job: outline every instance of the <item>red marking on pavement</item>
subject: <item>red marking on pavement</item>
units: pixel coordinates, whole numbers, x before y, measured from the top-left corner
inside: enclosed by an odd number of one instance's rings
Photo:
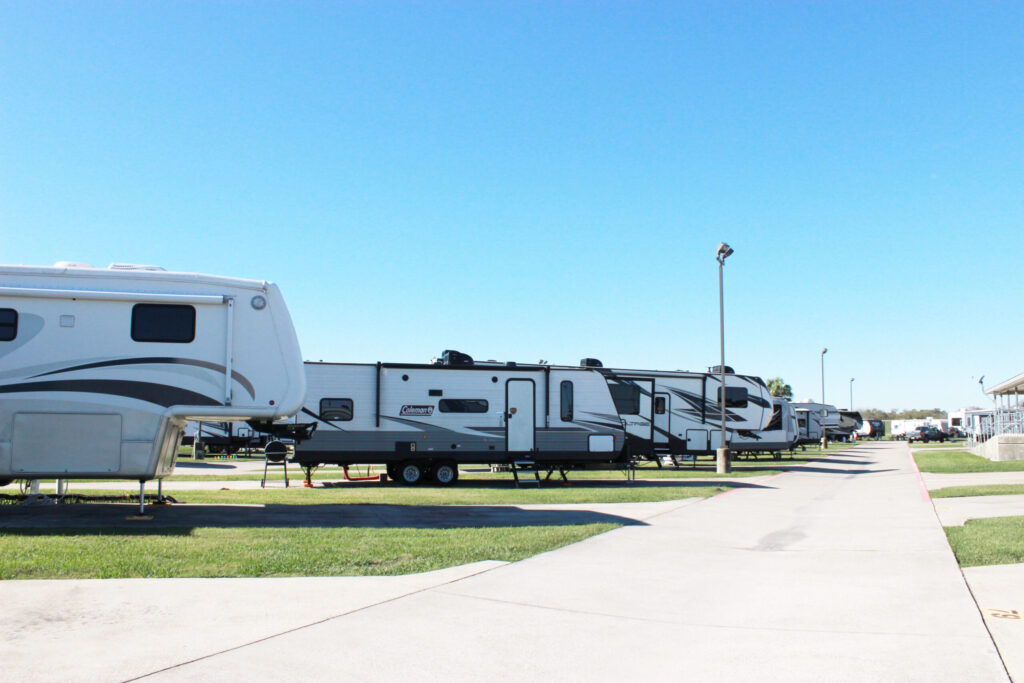
[[[913,453],[908,444],[908,452],[910,457],[910,461],[916,475],[919,486],[921,496],[923,501],[927,502],[931,502],[929,493],[920,471],[913,456]]]

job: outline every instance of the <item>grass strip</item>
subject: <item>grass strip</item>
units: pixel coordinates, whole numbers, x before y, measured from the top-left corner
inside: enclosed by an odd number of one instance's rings
[[[207,528],[128,532],[121,530],[7,530],[0,532],[0,579],[165,578],[182,577],[372,576],[416,573],[484,560],[516,561],[573,543],[620,526],[608,523],[583,525],[448,529],[364,528]]]
[[[1024,484],[996,484],[993,485],[955,486],[932,490],[930,493],[932,498],[946,498],[1003,495],[1024,495]]]
[[[933,452],[914,451],[913,456],[921,472],[938,473],[963,473],[1013,471],[1024,471],[1024,461],[995,461],[960,450]]]
[[[969,520],[961,527],[946,527],[945,531],[951,547],[960,565],[964,567],[1004,564],[1015,564],[1024,562],[1024,517],[1023,516]]]

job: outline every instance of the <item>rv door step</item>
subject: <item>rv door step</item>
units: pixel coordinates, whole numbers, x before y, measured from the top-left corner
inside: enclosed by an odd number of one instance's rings
[[[509,465],[515,481],[516,487],[518,487],[522,484],[526,484],[535,485],[539,487],[541,483],[540,475],[540,471],[535,462],[531,461],[514,461]],[[535,476],[534,480],[525,479],[525,481],[520,479],[519,474],[519,470],[532,471]]]

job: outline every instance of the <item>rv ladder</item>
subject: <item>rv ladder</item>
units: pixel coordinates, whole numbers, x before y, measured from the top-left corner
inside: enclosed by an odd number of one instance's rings
[[[541,486],[540,472],[535,462],[531,461],[512,461],[511,468],[517,489],[522,484],[527,484]],[[535,476],[535,480],[521,480],[518,473],[519,469],[532,470]]]

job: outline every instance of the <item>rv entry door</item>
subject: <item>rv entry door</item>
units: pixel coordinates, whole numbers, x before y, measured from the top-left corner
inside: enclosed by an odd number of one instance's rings
[[[533,380],[523,379],[512,379],[507,381],[506,386],[506,451],[515,453],[532,452],[535,448],[535,386]]]
[[[669,442],[671,414],[670,405],[670,397],[668,393],[663,393],[659,392],[654,394],[654,409],[653,414],[654,424],[653,437],[655,446],[668,446]]]

